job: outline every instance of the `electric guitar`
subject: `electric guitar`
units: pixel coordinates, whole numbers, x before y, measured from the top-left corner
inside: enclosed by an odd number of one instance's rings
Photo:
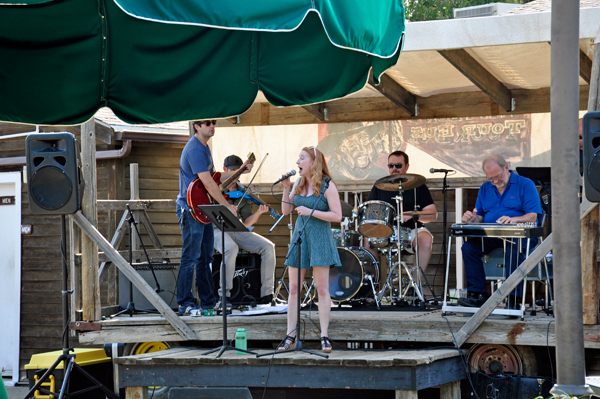
[[[197,221],[204,224],[210,223],[208,217],[197,207],[203,205],[209,205],[215,203],[199,178],[195,178],[189,185],[187,191],[187,203],[191,210],[193,218]],[[256,159],[254,153],[249,153],[247,161],[233,174],[223,182],[221,183],[221,172],[216,172],[212,174],[212,178],[219,186],[219,190],[223,193],[229,185],[238,179],[241,174],[246,170],[246,165],[254,163]],[[226,200],[230,200],[227,194],[223,194]]]

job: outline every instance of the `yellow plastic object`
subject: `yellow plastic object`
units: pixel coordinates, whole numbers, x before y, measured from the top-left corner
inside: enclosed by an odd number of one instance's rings
[[[138,345],[134,349],[131,354],[136,355],[154,352],[165,350],[171,348],[167,343],[158,341],[159,342],[145,342]]]
[[[102,348],[75,348],[71,354],[76,354],[75,363],[83,367],[89,365],[107,362],[111,361]],[[55,351],[37,354],[32,355],[31,359],[29,364],[25,365],[25,370],[37,370],[50,368],[59,356],[62,355],[62,350]],[[64,369],[63,361],[55,369]]]
[[[56,392],[56,383],[54,375],[50,375],[49,378],[49,382],[42,383],[41,386],[53,392]],[[52,399],[56,396],[52,395],[41,395],[39,390],[36,390],[35,393],[34,398],[37,399]],[[35,375],[34,378],[36,385],[41,376]]]

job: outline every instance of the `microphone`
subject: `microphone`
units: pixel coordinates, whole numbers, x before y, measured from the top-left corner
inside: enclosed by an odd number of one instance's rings
[[[455,172],[454,170],[446,169],[436,169],[432,168],[429,170],[431,174],[436,173],[444,173]]]
[[[286,174],[281,178],[274,183],[272,184],[274,185],[279,183],[296,174],[296,170],[291,170],[290,172]]]

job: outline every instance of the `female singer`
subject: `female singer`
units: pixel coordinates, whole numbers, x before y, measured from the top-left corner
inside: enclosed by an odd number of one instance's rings
[[[321,351],[328,353],[333,349],[328,336],[328,329],[331,306],[331,300],[329,290],[329,266],[341,266],[340,260],[331,229],[331,222],[340,222],[342,218],[341,205],[336,185],[331,181],[331,177],[323,154],[314,147],[304,147],[301,152],[297,162],[300,178],[296,180],[292,189],[289,177],[282,181],[284,188],[282,210],[284,215],[288,215],[295,209],[299,216],[296,222],[292,243],[294,243],[300,230],[317,202],[317,206],[302,235],[301,254],[301,281],[298,281],[298,246],[293,246],[290,250],[290,255],[285,263],[289,268],[289,290],[287,320],[287,335],[277,350],[286,350],[294,347],[296,336],[298,290],[303,286],[306,269],[311,268],[318,292],[318,306],[321,331]]]

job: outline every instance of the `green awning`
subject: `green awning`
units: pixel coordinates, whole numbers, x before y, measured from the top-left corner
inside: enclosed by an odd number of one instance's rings
[[[159,123],[240,115],[252,105],[259,90],[275,106],[305,105],[343,97],[359,90],[365,85],[372,67],[375,82],[384,71],[396,63],[401,51],[404,31],[404,10],[401,0],[266,0],[250,2],[239,0],[21,0],[0,6],[0,120],[40,124],[78,124],[90,119],[99,108],[109,106],[118,117],[129,123]]]

